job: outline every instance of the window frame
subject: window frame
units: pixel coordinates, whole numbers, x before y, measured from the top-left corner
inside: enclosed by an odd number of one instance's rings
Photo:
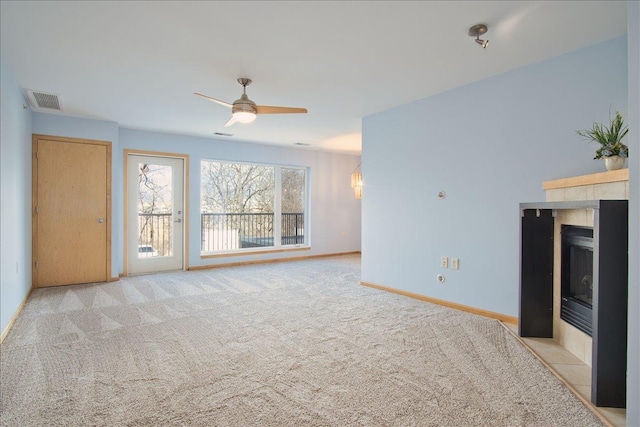
[[[200,162],[200,172],[199,176],[200,180],[199,214],[202,219],[202,190],[203,186],[202,167],[204,163],[220,163],[270,167],[274,169],[273,228],[273,245],[259,248],[253,247],[214,251],[203,251],[202,244],[202,222],[200,219],[200,258],[202,259],[264,253],[282,252],[306,250],[311,249],[310,242],[310,222],[308,213],[310,210],[310,167],[298,165],[290,165],[216,159],[202,158]],[[297,169],[303,171],[304,175],[304,199],[303,203],[304,209],[304,223],[304,243],[282,244],[282,208],[281,204],[282,198],[282,169]]]

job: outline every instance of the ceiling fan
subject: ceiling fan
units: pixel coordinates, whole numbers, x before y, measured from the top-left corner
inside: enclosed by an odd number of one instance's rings
[[[240,78],[236,80],[243,88],[243,93],[240,98],[231,103],[226,102],[221,100],[198,93],[194,93],[194,95],[200,96],[224,106],[232,109],[232,117],[226,122],[224,126],[230,126],[236,122],[245,123],[253,122],[258,114],[276,114],[299,113],[307,113],[307,108],[300,108],[273,106],[268,106],[258,105],[251,101],[246,94],[246,87],[251,84],[252,80],[248,78]]]

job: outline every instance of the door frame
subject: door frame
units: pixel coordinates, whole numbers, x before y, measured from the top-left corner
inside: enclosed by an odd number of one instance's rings
[[[32,134],[32,236],[32,288],[38,288],[38,269],[36,265],[38,258],[38,221],[36,210],[38,203],[38,163],[37,155],[38,141],[43,140],[82,144],[99,145],[106,147],[106,199],[106,262],[105,281],[114,281],[119,279],[112,277],[111,266],[112,232],[113,228],[112,219],[112,141],[95,140],[38,134]]]
[[[133,149],[124,149],[123,152],[123,215],[123,276],[128,276],[128,222],[128,193],[129,189],[128,176],[128,165],[129,155],[152,156],[182,159],[184,163],[183,178],[183,201],[184,207],[183,211],[184,225],[182,246],[183,244],[183,271],[189,269],[189,155],[185,154]]]

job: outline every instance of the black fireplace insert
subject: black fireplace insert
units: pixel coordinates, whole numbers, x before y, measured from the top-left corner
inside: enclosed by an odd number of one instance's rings
[[[593,313],[593,228],[563,225],[561,230],[562,236],[561,267],[561,307],[560,318],[592,337]]]

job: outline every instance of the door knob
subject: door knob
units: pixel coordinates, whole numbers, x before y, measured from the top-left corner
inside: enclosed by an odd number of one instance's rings
[[[182,222],[182,219],[179,218],[173,222],[180,223]]]
[[[102,218],[98,218],[97,222],[99,223],[103,223],[104,221],[104,219]]]

